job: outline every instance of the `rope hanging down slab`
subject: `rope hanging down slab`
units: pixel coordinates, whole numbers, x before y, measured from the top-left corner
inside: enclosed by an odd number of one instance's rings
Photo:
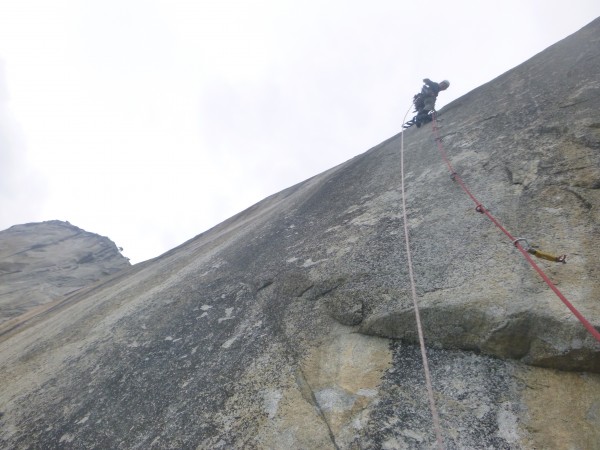
[[[401,132],[400,160],[401,166],[400,170],[401,174],[401,189],[403,217],[405,242],[411,289],[420,346],[424,369],[429,402],[437,443],[438,449],[442,450],[444,448],[441,433],[439,418],[433,394],[428,361],[422,328],[417,298],[409,237],[408,225],[406,208],[405,193],[404,166],[404,131]],[[406,118],[412,108],[412,103],[403,120],[403,124],[406,122]]]
[[[559,290],[539,266],[535,262],[531,257],[527,249],[520,244],[521,239],[518,239],[511,235],[502,225],[481,203],[470,191],[460,176],[454,169],[443,147],[437,124],[436,114],[434,112],[432,124],[432,131],[440,153],[444,161],[450,170],[452,178],[458,183],[466,194],[473,200],[476,205],[476,210],[485,215],[503,232],[523,255],[529,263],[538,273],[546,283],[592,335],[596,340],[600,342],[600,332],[575,308]]]

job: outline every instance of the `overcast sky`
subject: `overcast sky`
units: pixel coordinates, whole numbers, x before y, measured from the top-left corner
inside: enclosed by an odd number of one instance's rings
[[[159,255],[266,197],[356,156],[399,132],[404,115],[425,76],[437,81],[449,79],[452,86],[438,97],[437,109],[510,69],[600,16],[600,0],[431,1],[427,2],[331,0],[1,0],[0,5],[0,230],[22,223],[59,219],[112,239],[134,263]]]

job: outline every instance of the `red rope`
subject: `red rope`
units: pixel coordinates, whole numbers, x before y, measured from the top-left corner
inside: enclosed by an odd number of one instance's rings
[[[596,340],[600,342],[600,333],[572,304],[560,291],[538,265],[533,260],[529,254],[519,243],[483,205],[478,200],[470,191],[460,176],[454,169],[446,154],[439,135],[436,118],[434,112],[432,124],[432,127],[439,150],[453,177],[469,197],[475,202],[477,211],[484,214],[510,239],[525,258],[560,299],[571,311],[589,332],[594,336]]]

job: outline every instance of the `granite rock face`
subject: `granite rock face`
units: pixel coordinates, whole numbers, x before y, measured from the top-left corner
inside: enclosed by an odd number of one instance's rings
[[[49,303],[92,283],[115,273],[130,266],[129,262],[119,251],[114,243],[105,237],[85,231],[66,222],[56,221],[16,225],[0,232],[0,324],[39,305]]]
[[[416,449],[436,447],[424,383],[402,232],[399,162],[400,138],[396,136],[354,159],[272,196],[167,253],[93,287],[81,289],[51,311],[33,317],[16,330],[0,333],[0,445],[11,448],[229,448]],[[472,202],[451,179],[428,126],[404,132],[410,234],[417,287],[433,385],[446,449],[478,448],[600,448],[600,343],[596,342],[491,222],[476,212]],[[526,237],[546,251],[569,254],[568,264],[539,263],[566,296],[596,326],[600,325],[599,227],[600,189],[600,19],[440,111],[442,141],[456,169],[488,209],[515,235]]]

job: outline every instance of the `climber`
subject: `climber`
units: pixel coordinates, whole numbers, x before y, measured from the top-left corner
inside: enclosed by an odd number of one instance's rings
[[[427,123],[432,120],[430,113],[435,110],[435,104],[437,96],[439,92],[447,89],[450,85],[449,81],[445,80],[439,83],[434,82],[427,78],[423,79],[424,85],[420,93],[414,96],[413,101],[417,115],[411,121],[419,127],[423,124]]]

